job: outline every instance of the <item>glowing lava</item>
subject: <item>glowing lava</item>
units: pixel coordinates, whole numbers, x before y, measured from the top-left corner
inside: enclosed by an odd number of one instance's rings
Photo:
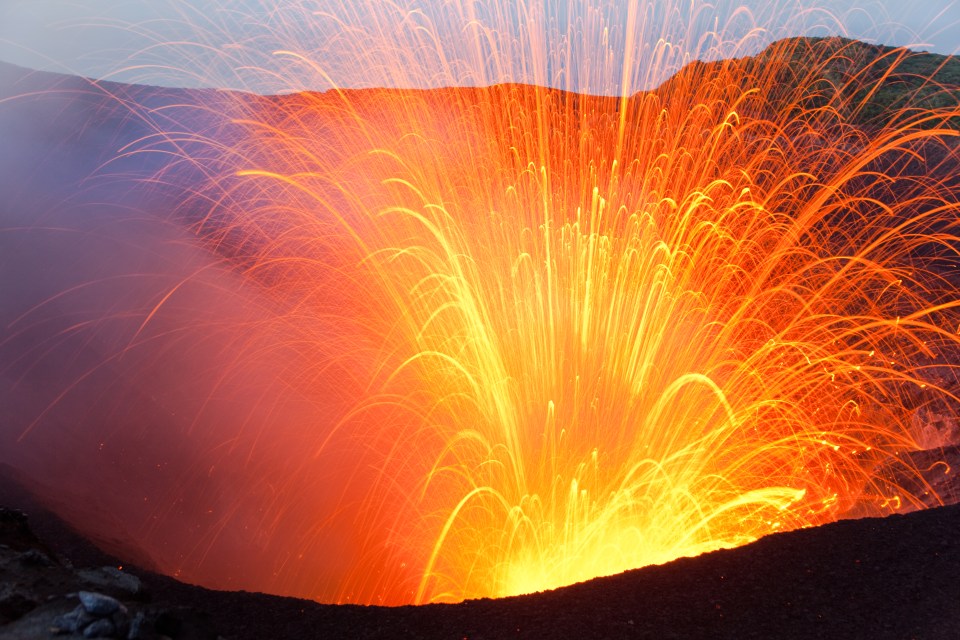
[[[272,582],[260,588],[338,602],[417,603],[525,593],[748,542],[768,533],[829,522],[850,512],[882,514],[921,503],[919,494],[890,485],[910,467],[897,456],[918,447],[912,423],[920,393],[953,407],[951,391],[937,383],[956,363],[958,315],[953,270],[958,248],[957,108],[934,77],[923,77],[908,101],[873,114],[878,88],[912,77],[908,51],[871,49],[841,39],[780,41],[755,59],[691,64],[655,91],[635,93],[691,61],[670,26],[652,50],[640,46],[657,24],[680,22],[682,6],[631,2],[623,24],[610,25],[593,9],[580,22],[557,26],[563,7],[547,10],[522,3],[454,3],[449,23],[431,23],[423,13],[389,3],[346,3],[335,16],[304,13],[278,31],[303,35],[314,19],[339,29],[318,32],[337,61],[361,75],[359,84],[399,86],[273,96],[209,95],[207,110],[230,114],[229,141],[212,135],[209,155],[184,157],[214,177],[188,210],[205,212],[193,228],[204,245],[227,259],[246,282],[259,283],[272,314],[238,329],[236,362],[260,357],[266,343],[247,336],[282,335],[282,385],[314,407],[313,419],[272,429],[241,426],[204,452],[214,466],[234,454],[239,460],[235,508],[256,504],[259,521],[239,534],[226,511],[216,535],[245,535],[270,548]],[[314,78],[344,78],[307,51],[279,52],[279,59]],[[738,44],[713,31],[714,55],[737,53]],[[443,39],[461,37],[465,57],[451,59]],[[170,134],[142,143],[143,150],[180,139]],[[182,487],[202,486],[203,463]],[[527,84],[501,83],[519,67]],[[690,2],[698,21],[710,10]]]
[[[905,51],[890,51],[870,67],[859,44],[836,41],[782,41],[758,61],[690,66],[658,91],[620,98],[594,97],[519,84],[473,89],[369,91],[295,95],[242,116],[250,137],[233,150],[243,162],[229,200],[241,203],[228,230],[257,248],[247,272],[296,309],[289,318],[309,343],[314,314],[336,327],[336,346],[315,367],[341,366],[355,383],[356,405],[334,428],[364,445],[342,485],[344,511],[316,517],[346,519],[356,531],[355,563],[327,599],[388,602],[452,600],[535,591],[753,540],[767,533],[832,521],[860,501],[879,514],[893,497],[879,490],[878,467],[915,446],[909,424],[911,390],[930,383],[924,369],[956,345],[955,295],[939,270],[956,250],[956,194],[935,177],[938,166],[909,167],[910,153],[926,154],[957,133],[947,125],[957,109],[902,111],[869,126],[854,126],[866,105],[863,78],[903,63]],[[212,241],[223,244],[222,225],[200,229]],[[320,447],[317,464],[337,452]]]

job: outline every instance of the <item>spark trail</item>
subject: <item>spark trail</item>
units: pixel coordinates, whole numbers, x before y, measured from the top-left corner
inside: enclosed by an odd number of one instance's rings
[[[335,424],[336,436],[364,443],[343,486],[344,514],[357,533],[357,560],[327,599],[422,602],[525,593],[750,541],[771,532],[829,522],[857,505],[877,515],[918,498],[891,489],[877,469],[896,467],[899,453],[917,448],[909,423],[913,390],[933,385],[926,370],[955,351],[956,302],[943,267],[955,256],[957,199],[935,162],[917,170],[914,154],[954,158],[957,108],[901,110],[882,123],[862,125],[865,79],[911,59],[905,51],[888,51],[876,62],[863,62],[866,51],[853,42],[787,40],[770,47],[758,61],[691,65],[657,91],[610,99],[523,85],[417,91],[401,90],[303,94],[246,115],[249,137],[233,149],[242,167],[230,201],[243,203],[227,229],[259,247],[246,271],[297,310],[284,321],[308,323],[313,314],[332,319],[337,346],[316,367],[341,366],[355,384],[356,406]]]
[[[347,3],[323,13],[296,6],[270,15],[279,49],[269,66],[259,67],[253,40],[224,49],[203,45],[203,17],[196,15],[199,49],[247,76],[293,88],[333,84],[331,91],[265,95],[204,93],[202,111],[224,119],[207,137],[163,131],[140,140],[132,151],[173,153],[175,164],[201,168],[210,181],[177,212],[247,286],[259,286],[257,314],[233,329],[218,327],[233,350],[217,372],[226,380],[268,357],[280,392],[237,427],[219,426],[166,503],[201,488],[230,497],[224,516],[181,556],[191,580],[217,578],[204,564],[223,536],[244,536],[263,549],[257,588],[331,602],[422,603],[536,591],[751,541],[773,532],[827,523],[850,513],[879,515],[921,506],[930,488],[904,454],[919,448],[914,416],[923,402],[956,408],[950,377],[957,361],[958,102],[951,58],[918,75],[918,55],[835,38],[779,40],[757,57],[702,63],[748,51],[765,33],[737,22],[766,19],[743,10],[702,37],[692,27],[713,15],[709,4],[632,1],[619,23],[594,4],[573,22],[562,4],[451,2],[438,17],[402,3]],[[310,409],[284,412],[284,401],[296,397]],[[169,517],[161,505],[150,525],[160,531]],[[885,102],[889,87],[903,87],[899,101]],[[214,468],[234,469],[216,485]]]

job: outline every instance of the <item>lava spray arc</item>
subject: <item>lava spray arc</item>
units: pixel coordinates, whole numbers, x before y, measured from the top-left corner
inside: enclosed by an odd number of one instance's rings
[[[833,38],[780,40],[754,58],[702,64],[696,56],[730,57],[763,37],[756,26],[735,38],[719,26],[705,40],[683,30],[713,14],[698,3],[633,2],[615,24],[607,7],[591,8],[572,22],[563,3],[465,3],[449,4],[443,21],[400,3],[346,3],[326,15],[299,9],[276,32],[295,41],[313,25],[341,55],[321,61],[307,49],[278,52],[291,74],[340,83],[339,59],[372,87],[259,98],[221,96],[238,132],[217,161],[219,176],[204,192],[207,210],[195,233],[284,310],[274,318],[302,363],[288,384],[335,386],[348,407],[317,422],[314,448],[297,453],[263,520],[268,533],[293,502],[302,506],[295,523],[303,553],[321,556],[330,540],[349,561],[323,574],[323,562],[282,571],[275,588],[328,601],[418,603],[530,592],[745,542],[772,532],[830,522],[850,512],[881,514],[922,501],[923,482],[900,454],[919,448],[911,417],[920,402],[956,403],[947,383],[957,357],[957,137],[960,109],[938,72],[916,79],[910,53]],[[877,111],[879,87],[894,81],[909,87],[908,98]],[[296,469],[335,468],[323,483],[299,484]],[[323,495],[323,508],[304,518],[312,494]],[[458,58],[444,44],[455,34],[462,49]],[[912,488],[896,486],[913,472]]]
[[[237,179],[228,190],[230,203],[201,234],[220,244],[230,235],[253,247],[245,272],[297,309],[288,319],[311,341],[309,316],[322,314],[335,330],[339,347],[316,367],[340,366],[357,385],[356,405],[334,427],[365,443],[349,481],[364,488],[342,515],[356,527],[359,561],[326,599],[423,602],[524,593],[749,541],[771,532],[832,521],[855,506],[879,514],[918,498],[885,482],[902,452],[918,447],[909,421],[920,386],[952,403],[949,390],[934,388],[956,347],[956,299],[948,270],[956,253],[957,190],[945,168],[956,161],[957,106],[936,107],[937,78],[922,79],[926,98],[871,117],[872,85],[896,75],[912,58],[903,50],[887,50],[871,61],[866,46],[837,39],[780,41],[754,60],[690,64],[653,92],[629,91],[683,58],[666,39],[650,52],[635,51],[636,32],[653,29],[663,3],[634,3],[619,33],[589,23],[569,29],[566,51],[545,51],[553,9],[465,3],[458,15],[475,64],[441,69],[458,89],[408,90],[443,57],[439,26],[413,11],[407,40],[383,43],[358,38],[343,56],[387,59],[378,82],[400,89],[301,94],[243,114],[248,137],[233,148]],[[532,68],[534,84],[492,84],[483,79],[518,60]],[[505,43],[473,13],[483,6],[506,33],[511,19],[522,19],[521,41]],[[553,89],[577,72],[579,86],[613,87],[612,97]],[[365,6],[364,20],[386,23],[380,10]]]

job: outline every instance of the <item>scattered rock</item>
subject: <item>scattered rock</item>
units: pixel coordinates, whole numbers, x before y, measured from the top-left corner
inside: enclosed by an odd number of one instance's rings
[[[145,619],[143,612],[138,612],[130,622],[128,632],[126,636],[127,640],[139,640],[142,636],[142,632]]]
[[[85,569],[78,572],[79,577],[85,582],[100,589],[123,592],[132,595],[140,595],[142,590],[142,583],[138,577],[112,566],[105,566],[95,569]]]
[[[62,638],[106,638],[114,640],[210,640],[217,637],[206,614],[198,613],[192,606],[173,606],[167,601],[148,603],[146,597],[147,588],[138,576],[122,570],[116,565],[76,569],[67,558],[57,552],[58,546],[49,546],[31,531],[25,511],[0,507],[0,640],[36,640]],[[0,464],[0,499],[3,495],[3,470]],[[107,563],[112,561],[98,556],[96,562]]]
[[[21,553],[17,559],[23,565],[29,567],[46,567],[53,566],[53,561],[44,553],[36,549],[30,549]]]
[[[131,625],[126,607],[114,598],[100,593],[83,591],[76,594],[81,603],[71,611],[54,618],[50,631],[55,634],[81,634],[87,638],[109,638],[127,635]],[[140,613],[138,627],[143,624],[143,617]]]
[[[101,618],[89,624],[83,631],[84,638],[104,638],[113,637],[116,631],[113,621],[108,618]]]
[[[79,605],[69,612],[54,618],[51,630],[54,634],[72,634],[79,633],[96,619],[93,615],[86,611],[82,605]]]
[[[122,604],[114,598],[97,592],[81,591],[78,594],[81,604],[86,612],[98,617],[104,617],[109,616],[120,610],[126,611]]]

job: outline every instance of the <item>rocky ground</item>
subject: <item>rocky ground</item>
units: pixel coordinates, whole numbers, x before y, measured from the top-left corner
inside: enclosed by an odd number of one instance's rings
[[[124,531],[121,517],[105,526],[116,535],[107,545],[123,558],[108,556],[33,499],[9,471],[0,466],[0,640],[93,636],[132,639],[365,638],[569,638],[579,640],[598,638],[844,638],[947,640],[960,638],[960,504],[880,519],[847,520],[832,525],[771,536],[748,546],[621,574],[546,593],[508,599],[473,601],[455,605],[393,608],[321,605],[313,602],[254,593],[215,591],[185,584],[152,572],[149,558]],[[8,102],[7,136],[20,135],[23,155],[0,175],[0,192],[12,212],[15,193],[29,193],[30,206],[21,213],[35,220],[38,192],[57,207],[66,196],[52,185],[80,185],[115,149],[152,132],[138,120],[115,115],[113,120],[88,120],[88,113],[100,113],[105,96],[90,91],[85,81],[36,76],[29,90],[14,83],[26,70],[0,67],[0,89],[46,96],[42,101]],[[889,475],[892,492],[903,486],[927,507],[960,501],[960,446],[909,455],[905,468],[922,470],[922,479],[894,468]],[[958,426],[951,413],[918,396],[917,429],[930,431],[924,447],[958,441]],[[123,90],[168,114],[172,104],[203,103],[194,93],[110,86],[110,93]],[[914,61],[940,70],[938,95],[958,95],[958,61],[918,55]],[[62,114],[85,103],[74,115],[85,124],[75,132],[25,126],[34,120],[70,123]],[[897,113],[888,106],[898,95],[877,89],[860,115]],[[945,185],[960,180],[954,164],[923,156]],[[151,206],[161,210],[179,201],[178,193],[150,190]],[[7,302],[13,319],[45,298],[32,284],[22,308]],[[116,173],[154,175],[159,168],[132,164],[111,165]],[[888,86],[900,89],[931,74],[912,70]],[[51,387],[48,371],[29,359],[40,388]],[[24,396],[24,374],[17,374],[7,404]],[[45,83],[69,82],[74,90],[57,94],[45,91]],[[61,514],[90,507],[75,502],[57,506]],[[212,125],[205,120],[192,122],[198,132]],[[10,234],[10,252],[22,241]],[[72,500],[61,488],[56,496],[68,503]],[[73,272],[77,260],[64,260]],[[69,288],[58,282],[51,292]]]
[[[541,594],[498,600],[471,601],[460,604],[394,608],[321,605],[313,602],[254,593],[214,591],[184,584],[108,557],[43,508],[9,476],[0,483],[0,553],[0,637],[11,640],[85,636],[141,639],[365,638],[576,638],[789,638],[957,639],[960,629],[960,504],[878,519],[845,520],[832,525],[771,536],[747,546],[629,572]]]

